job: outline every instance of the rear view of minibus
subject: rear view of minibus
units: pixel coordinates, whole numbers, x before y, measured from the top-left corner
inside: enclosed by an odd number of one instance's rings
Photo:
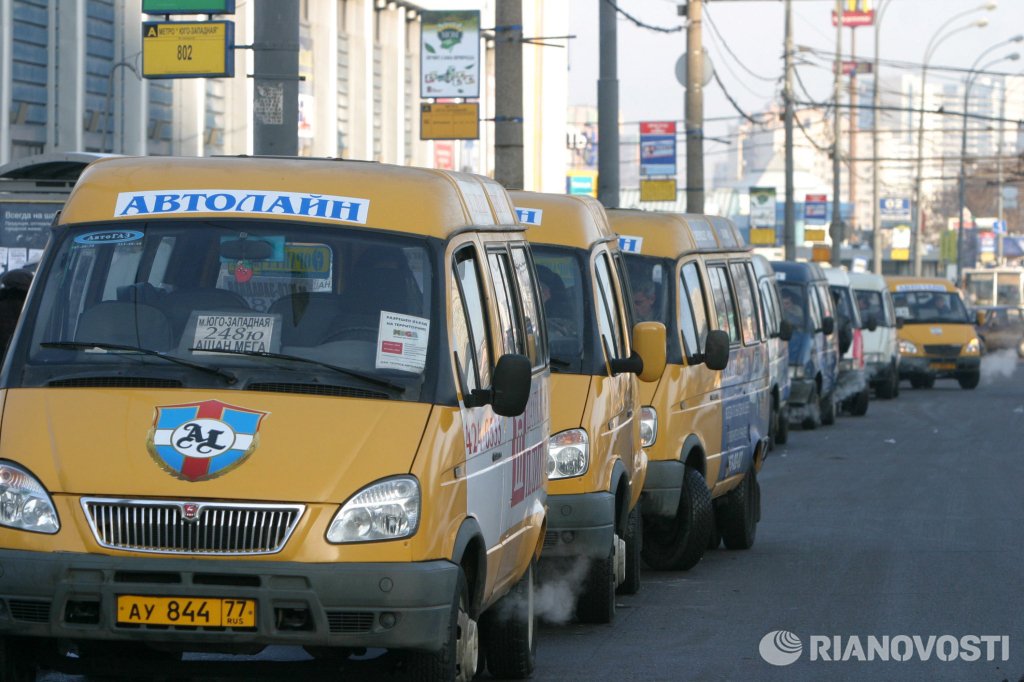
[[[540,568],[541,581],[571,582],[568,587],[576,597],[576,617],[582,622],[610,622],[616,613],[616,593],[633,594],[640,586],[641,523],[639,504],[647,469],[647,455],[641,446],[642,434],[639,380],[660,380],[665,364],[665,327],[659,322],[645,322],[632,326],[617,239],[608,226],[605,211],[596,200],[583,196],[563,196],[524,192],[510,192],[520,219],[526,226],[538,273],[551,355],[551,435],[547,461],[549,518]]]

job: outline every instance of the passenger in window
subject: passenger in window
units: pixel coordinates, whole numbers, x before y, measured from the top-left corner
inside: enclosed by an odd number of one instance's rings
[[[802,329],[804,324],[803,317],[803,307],[802,300],[799,293],[788,288],[781,290],[782,297],[783,309],[785,319],[799,329]]]
[[[537,270],[543,304],[547,318],[549,333],[555,336],[573,336],[575,327],[567,292],[561,278],[551,269],[542,265],[537,265]]]
[[[655,310],[655,305],[657,297],[656,285],[651,281],[643,280],[636,285],[633,291],[633,309],[637,322],[648,321],[658,321]]]

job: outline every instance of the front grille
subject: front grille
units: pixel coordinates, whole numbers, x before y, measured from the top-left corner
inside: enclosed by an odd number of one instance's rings
[[[939,345],[925,345],[924,347],[926,355],[934,357],[945,358],[955,358],[960,355],[961,345],[954,344],[950,345],[941,344]]]
[[[238,555],[272,554],[281,550],[294,530],[304,510],[303,505],[289,505],[176,501],[152,501],[94,498],[82,498],[82,504],[96,541],[103,547],[125,551],[179,554]]]
[[[48,622],[51,602],[47,601],[13,600],[9,600],[8,605],[12,616],[15,620],[42,623]]]
[[[331,634],[352,633],[362,633],[371,631],[374,620],[374,614],[366,612],[353,612],[327,611],[326,614],[329,626],[329,630]]]

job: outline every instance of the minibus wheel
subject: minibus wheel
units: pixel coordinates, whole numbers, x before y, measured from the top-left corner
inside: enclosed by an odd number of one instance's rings
[[[837,407],[835,398],[834,391],[821,399],[821,424],[826,426],[833,425],[836,420]]]
[[[426,682],[454,680],[458,682],[468,682],[476,676],[480,651],[480,641],[477,622],[469,613],[469,596],[467,582],[464,573],[460,566],[458,573],[456,586],[448,629],[448,640],[443,648],[436,652],[408,652],[407,657],[407,666],[411,678],[419,681]]]
[[[852,400],[850,406],[850,411],[853,416],[865,416],[868,410],[870,398],[870,387],[866,386],[862,390],[855,395]]]
[[[535,666],[537,619],[535,585],[535,564],[531,562],[526,572],[516,585],[484,614],[482,625],[487,667],[492,676],[501,679],[521,679],[531,676]]]
[[[674,517],[645,519],[644,540],[642,555],[645,562],[654,570],[687,570],[698,563],[706,550],[714,519],[709,491],[702,474],[695,468],[686,466],[678,510]]]
[[[576,614],[579,621],[586,623],[605,624],[610,623],[614,619],[616,607],[615,598],[616,591],[615,550],[615,537],[613,543],[606,556],[592,558],[585,580],[584,589],[577,600],[577,607]]]
[[[779,415],[777,429],[774,435],[774,442],[778,445],[783,445],[787,443],[789,431],[789,422],[790,418],[788,405],[779,408]]]
[[[890,367],[883,379],[877,386],[877,398],[887,400],[896,397],[898,384],[898,376],[894,368]]]
[[[0,680],[14,682],[28,682],[36,679],[36,665],[33,653],[35,649],[34,643],[26,639],[6,636],[8,637],[0,637]]]
[[[816,384],[812,384],[809,395],[805,404],[805,415],[801,424],[803,429],[808,430],[813,430],[822,424],[820,403]]]
[[[961,388],[969,390],[974,389],[980,384],[980,371],[971,371],[969,372],[965,372],[957,375],[957,380]]]
[[[748,549],[753,546],[756,535],[756,528],[760,513],[760,490],[754,469],[750,468],[740,485],[716,501],[715,508],[716,521],[726,547],[731,550]]]
[[[626,547],[626,565],[625,580],[617,589],[618,594],[628,595],[635,594],[640,590],[641,559],[641,553],[643,542],[643,526],[639,503],[629,514],[625,539]]]

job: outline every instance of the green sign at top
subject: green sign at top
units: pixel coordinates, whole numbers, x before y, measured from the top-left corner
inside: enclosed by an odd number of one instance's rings
[[[148,14],[166,15],[171,14],[235,14],[235,0],[142,0],[142,12]]]

